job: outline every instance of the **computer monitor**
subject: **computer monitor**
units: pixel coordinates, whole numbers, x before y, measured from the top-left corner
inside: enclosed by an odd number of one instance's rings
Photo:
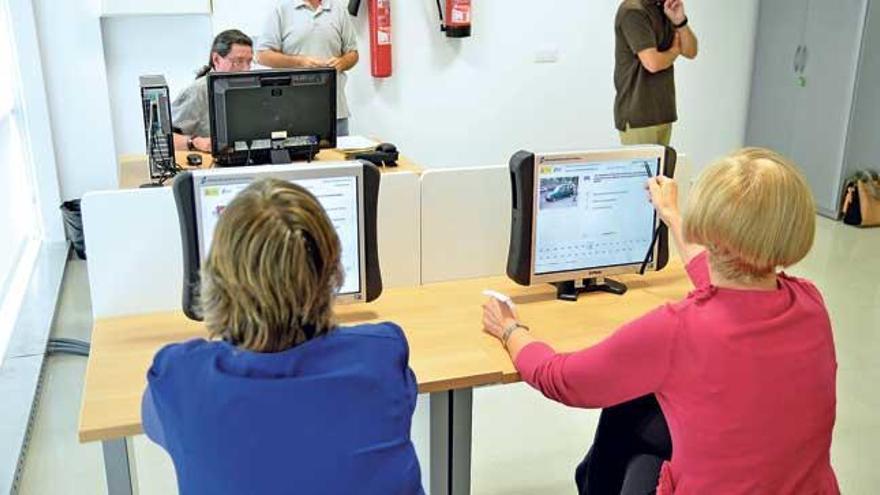
[[[338,302],[368,302],[380,297],[382,286],[377,250],[376,218],[380,173],[374,165],[357,161],[301,165],[262,166],[230,169],[199,170],[182,173],[175,179],[173,187],[180,222],[184,268],[183,309],[187,316],[195,320],[202,320],[199,302],[202,264],[209,252],[215,227],[224,210],[237,194],[254,181],[269,177],[289,181],[302,186],[314,194],[330,217],[341,243],[341,260],[344,271],[344,282],[337,295]]]
[[[673,149],[660,146],[640,146],[608,150],[556,153],[534,153],[522,150],[511,157],[510,166],[513,198],[511,235],[507,271],[509,278],[522,285],[549,283],[556,285],[559,299],[575,300],[579,292],[601,290],[622,294],[627,287],[607,276],[663,269],[668,260],[668,234],[648,199],[644,186],[649,177],[662,174],[672,178],[677,154]]]
[[[299,160],[310,160],[321,149],[336,148],[336,70],[331,68],[317,68],[242,72],[238,73],[209,73],[207,77],[212,147],[212,153],[217,165],[230,166],[288,163]]]

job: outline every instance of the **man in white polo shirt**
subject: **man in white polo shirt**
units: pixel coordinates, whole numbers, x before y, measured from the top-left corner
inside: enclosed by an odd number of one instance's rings
[[[337,134],[341,136],[348,135],[349,110],[345,96],[346,72],[358,63],[357,39],[354,26],[345,9],[334,0],[281,0],[276,5],[266,20],[263,31],[257,41],[257,59],[260,64],[274,68],[293,68],[332,67],[338,71],[337,84]]]

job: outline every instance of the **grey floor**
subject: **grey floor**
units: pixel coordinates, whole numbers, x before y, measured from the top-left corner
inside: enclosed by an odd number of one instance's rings
[[[821,288],[831,313],[835,331],[839,365],[838,394],[838,418],[832,451],[833,461],[844,494],[869,494],[880,493],[880,391],[880,261],[880,229],[858,230],[820,218],[816,245],[808,258],[789,272],[812,279]],[[478,389],[475,393],[472,492],[477,495],[573,494],[571,472],[587,446],[597,416],[594,412],[567,409],[545,400],[522,385]],[[49,360],[32,439],[26,460],[21,488],[21,494],[105,494],[100,447],[95,444],[79,445],[75,436],[86,360],[74,357],[53,357]],[[85,262],[71,262],[67,269],[58,318],[53,331],[55,336],[87,339],[92,325]],[[174,474],[166,455],[140,438],[136,443],[138,478],[142,495],[175,493]]]

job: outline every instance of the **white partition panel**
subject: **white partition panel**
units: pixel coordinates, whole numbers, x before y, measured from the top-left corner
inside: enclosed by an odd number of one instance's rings
[[[412,172],[396,172],[382,175],[380,186],[377,227],[378,231],[378,249],[384,288],[419,286],[420,282],[420,190],[419,175]]]
[[[94,318],[176,310],[181,308],[182,268],[182,254],[176,208],[170,188],[156,188],[88,193],[82,200],[83,222],[87,249],[89,278]]]
[[[511,187],[507,165],[470,168],[430,170],[424,173],[421,180],[422,210],[422,284],[451,280],[501,275],[505,273],[510,227],[511,203]]]
[[[182,254],[176,208],[170,187],[88,193],[82,203],[93,311],[96,318],[176,310],[181,307],[182,271]],[[419,284],[419,176],[411,172],[383,174],[379,193],[378,220],[379,254],[384,286],[389,287],[414,286]]]

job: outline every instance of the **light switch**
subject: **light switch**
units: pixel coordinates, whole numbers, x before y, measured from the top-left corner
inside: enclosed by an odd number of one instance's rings
[[[549,46],[544,46],[536,50],[534,59],[535,63],[554,63],[558,62],[559,56],[559,51],[557,47]]]

